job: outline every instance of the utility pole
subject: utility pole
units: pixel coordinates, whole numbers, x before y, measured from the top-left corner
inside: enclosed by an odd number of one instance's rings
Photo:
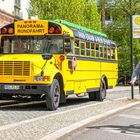
[[[132,28],[132,16],[130,13],[130,46],[131,54],[130,52],[131,56],[131,75],[133,72],[134,66],[133,63],[134,65],[133,51],[133,36],[132,31],[133,33]],[[135,86],[131,85],[131,99],[134,99],[134,87]],[[130,1],[131,1],[132,0],[130,0]]]
[[[131,57],[131,75],[132,75],[134,68],[133,63],[134,65],[133,52],[133,28],[132,30],[133,26],[132,23],[133,25],[132,20],[132,13],[130,13],[130,47],[131,53],[130,51]],[[134,99],[134,87],[135,86],[131,85],[131,99]],[[129,0],[130,7],[130,11],[132,8],[132,0]]]

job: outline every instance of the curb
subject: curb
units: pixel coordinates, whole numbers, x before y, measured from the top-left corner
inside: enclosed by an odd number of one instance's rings
[[[0,106],[5,105],[13,104],[18,103],[18,101],[12,100],[4,101],[6,100],[0,100]]]
[[[52,133],[41,138],[38,140],[57,140],[64,137],[65,136],[66,136],[73,131],[75,131],[82,127],[83,127],[88,124],[92,122],[94,122],[110,115],[112,115],[118,112],[123,110],[134,106],[140,104],[140,102],[133,102],[135,103],[131,103],[122,107],[112,110],[109,111],[102,114],[100,114],[94,117],[94,116],[87,119],[85,119],[79,122],[73,124],[67,127],[65,127],[59,130]]]

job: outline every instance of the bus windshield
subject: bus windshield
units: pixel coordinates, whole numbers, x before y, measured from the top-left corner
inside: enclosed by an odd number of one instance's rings
[[[23,53],[35,54],[50,53],[55,54],[62,53],[64,52],[63,45],[63,37],[57,36],[3,36],[1,41],[0,52],[0,53],[9,54],[9,53],[16,54],[25,54]]]

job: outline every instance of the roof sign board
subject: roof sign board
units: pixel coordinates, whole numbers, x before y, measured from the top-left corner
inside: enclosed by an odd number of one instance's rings
[[[47,33],[48,33],[48,22],[43,21],[39,20],[28,20],[26,21],[22,20],[24,21],[19,21],[15,22],[15,34],[20,35],[43,35]]]

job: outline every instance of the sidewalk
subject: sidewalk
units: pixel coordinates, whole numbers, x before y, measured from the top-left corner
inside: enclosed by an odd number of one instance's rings
[[[137,99],[132,100],[127,98],[107,100],[103,102],[87,102],[87,100],[83,103],[74,105],[67,106],[62,106],[57,110],[53,112],[51,112],[44,110],[36,109],[38,110],[32,108],[26,109],[16,108],[18,109],[12,108],[5,108],[1,110],[1,114],[0,119],[1,117],[0,126],[0,139],[9,140],[19,140],[17,139],[24,140],[54,140],[64,138],[62,137],[68,135],[72,132],[77,130],[78,129],[83,129],[81,128],[89,123],[100,120],[124,109],[129,108],[135,105],[140,104],[140,95],[139,98]],[[116,93],[111,93],[111,95],[119,93],[119,91],[123,90],[125,92],[120,92],[120,94],[125,94],[129,92],[131,87],[125,86],[127,87],[116,87],[110,90],[116,91],[114,92]],[[26,119],[21,119],[23,115]],[[137,91],[138,93],[138,88],[136,87],[135,87]],[[12,123],[9,123],[11,119]],[[42,115],[37,115],[40,113]],[[28,114],[27,116],[24,114]],[[13,116],[9,116],[12,115],[13,113]]]
[[[132,107],[133,106],[140,104],[140,99],[135,100],[133,101],[127,99],[123,100],[117,100],[109,102],[108,102],[98,105],[92,107],[91,105],[89,108],[82,109],[81,111],[75,112],[71,112],[72,116],[71,117],[67,114],[65,114],[65,117],[70,119],[66,120],[68,121],[63,127],[58,129],[51,133],[46,135],[47,136],[43,137],[40,139],[38,140],[66,140],[69,135],[74,132],[81,129],[81,130],[88,124],[93,123],[108,117],[115,114],[116,113]],[[62,117],[60,122],[62,121],[62,124],[65,120],[64,117],[60,116]],[[78,116],[80,116],[82,115],[81,119],[80,120]]]
[[[126,90],[127,92],[127,90],[130,91],[131,91],[131,86],[117,86],[111,89],[108,89],[107,92],[118,91]],[[134,86],[134,90],[138,90],[140,88],[138,86]]]
[[[88,112],[85,113],[88,114],[86,118],[85,116],[85,119],[81,119],[78,121],[74,123],[69,124],[69,125],[62,128],[41,138],[40,140],[63,140],[67,139],[67,135],[68,136],[72,133],[80,129],[83,129],[84,126],[91,123],[91,122],[93,123],[110,116],[116,113],[132,107],[136,105],[140,105],[140,96],[137,97],[136,96],[134,100],[128,99],[124,99],[116,101],[109,102],[105,104],[101,104],[94,108],[92,107],[89,108],[93,111],[94,111],[95,114],[92,114]],[[116,87],[112,89],[108,89],[107,92],[112,92],[126,91],[131,92],[131,86],[116,86]],[[138,86],[134,86],[134,94],[136,90],[138,93],[139,88]],[[80,115],[80,111],[78,114]],[[87,109],[88,111],[88,108]],[[75,117],[75,114],[74,115]]]

